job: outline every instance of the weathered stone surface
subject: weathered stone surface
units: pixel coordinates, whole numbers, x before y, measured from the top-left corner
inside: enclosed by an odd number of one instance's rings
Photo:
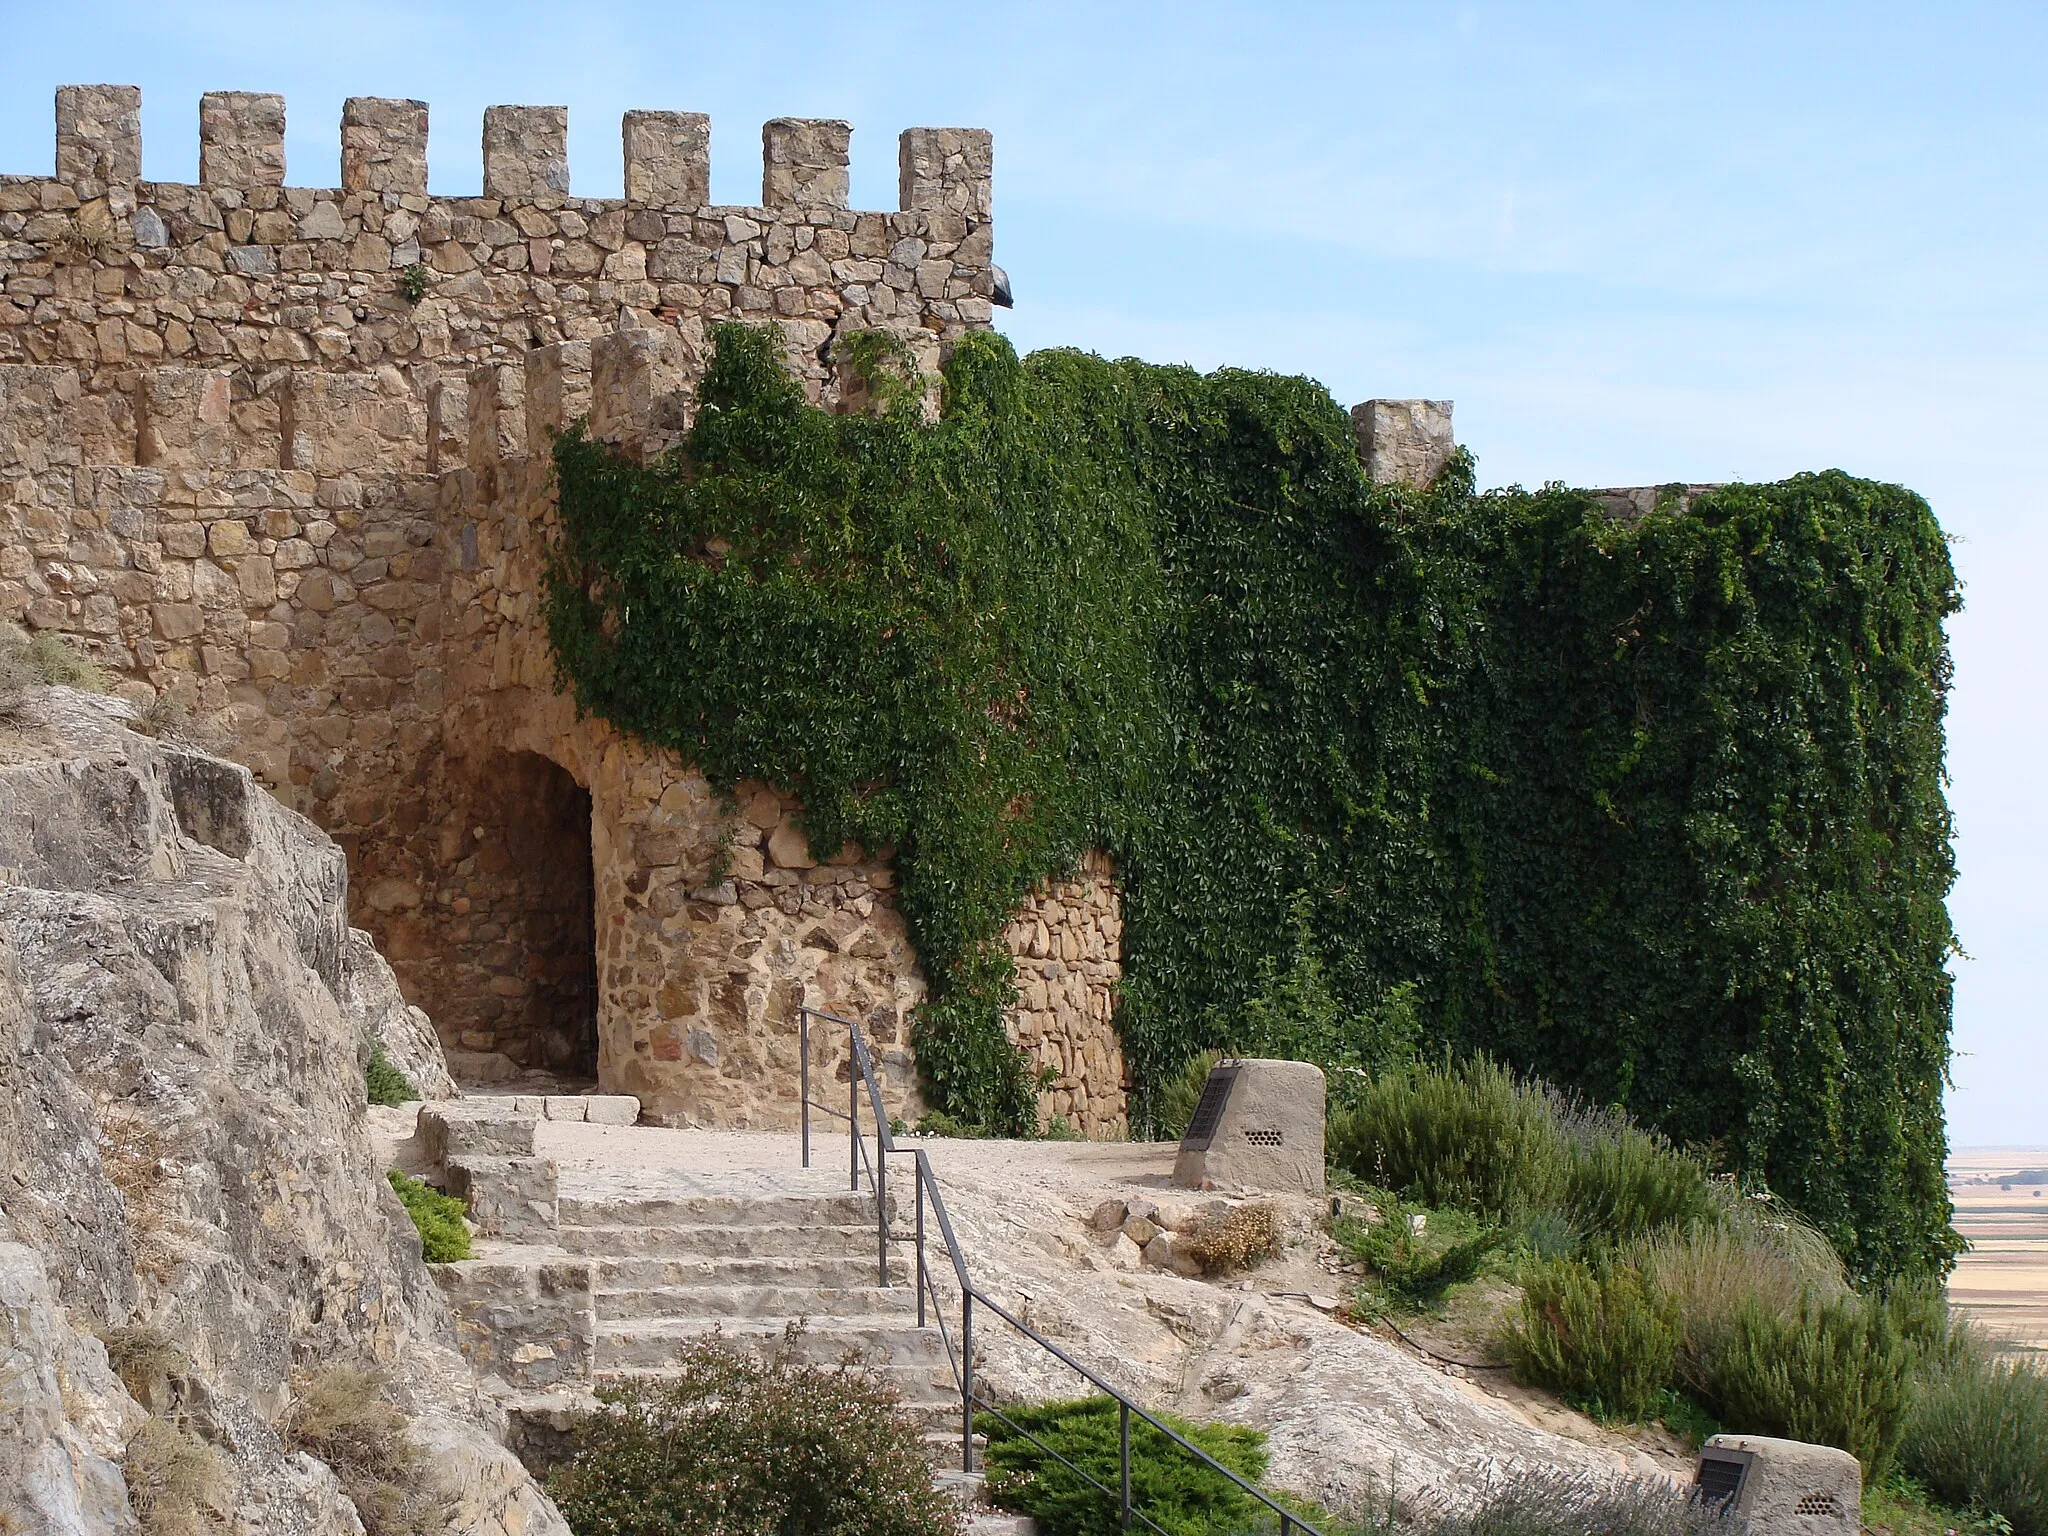
[[[61,86],[56,93],[57,181],[96,190],[137,181],[141,173],[140,89],[118,85]]]
[[[393,981],[347,926],[342,852],[260,789],[245,768],[126,729],[132,707],[112,698],[42,689],[0,731],[0,1173],[6,1196],[0,1272],[10,1360],[0,1400],[35,1450],[26,1462],[8,1459],[19,1438],[0,1431],[0,1509],[112,1504],[116,1515],[82,1529],[124,1530],[125,1497],[103,1470],[139,1418],[84,1329],[138,1324],[164,1332],[189,1361],[182,1401],[230,1462],[237,1510],[249,1530],[346,1534],[356,1517],[326,1468],[285,1451],[272,1426],[291,1398],[293,1367],[335,1361],[387,1368],[408,1412],[449,1416],[446,1431],[492,1461],[492,1422],[456,1349],[453,1327],[370,1140],[358,1050],[376,1024],[357,1000],[391,997]],[[494,1504],[550,1536],[566,1531],[535,1491]],[[9,1243],[35,1250],[69,1337],[48,1322],[31,1267]],[[482,1510],[468,1528],[482,1536],[512,1536]],[[51,1419],[46,1370],[58,1373],[57,1417]]]
[[[206,93],[200,101],[200,182],[205,186],[246,190],[264,186],[281,186],[285,178],[285,100],[281,95],[235,91]]]
[[[1723,1434],[1710,1437],[1700,1451],[1701,1480],[1710,1461],[1739,1468],[1742,1482],[1734,1497],[1732,1515],[1742,1528],[1759,1536],[1855,1536],[1862,1528],[1860,1517],[1862,1483],[1861,1466],[1851,1453],[1832,1447],[1767,1436]]]
[[[1325,1082],[1322,1070],[1309,1063],[1279,1060],[1243,1059],[1218,1061],[1205,1092],[1226,1092],[1221,1112],[1207,1136],[1196,1135],[1200,1127],[1191,1125],[1176,1159],[1173,1182],[1188,1189],[1235,1188],[1321,1195],[1325,1189]]]
[[[992,135],[984,129],[915,128],[904,131],[899,141],[899,188],[901,208],[984,221],[991,216]]]
[[[709,161],[710,119],[704,114],[683,112],[627,111],[621,120],[626,201],[650,206],[695,209],[709,203]]]
[[[541,106],[492,106],[485,110],[483,124],[483,195],[519,203],[552,196],[567,196],[570,186],[566,144],[568,108]]]
[[[1352,415],[1360,456],[1369,478],[1376,483],[1399,483],[1420,487],[1431,484],[1455,451],[1451,402],[1427,400],[1370,400],[1353,407]]]
[[[341,181],[343,190],[353,192],[425,195],[427,188],[428,107],[425,103],[406,99],[351,97],[344,102],[341,130]]]
[[[557,1167],[547,1158],[464,1154],[449,1157],[444,1167],[448,1194],[463,1201],[470,1221],[482,1234],[511,1241],[542,1242],[551,1240],[557,1224]]]
[[[780,118],[763,125],[763,205],[768,208],[802,208],[845,209],[849,201],[848,168],[851,124],[837,120]]]

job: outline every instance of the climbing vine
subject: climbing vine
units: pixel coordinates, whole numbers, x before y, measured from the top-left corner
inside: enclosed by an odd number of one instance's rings
[[[1491,1053],[1630,1111],[1788,1194],[1871,1273],[1932,1267],[1950,1254],[1939,1095],[1948,1052],[1950,831],[1941,778],[1946,618],[1957,594],[1939,526],[1912,493],[1832,473],[1727,490],[1628,522],[1561,488],[1478,493],[1462,455],[1427,492],[1365,483],[1346,414],[1312,381],[1232,370],[1206,375],[1055,350],[1020,361],[999,336],[964,337],[946,367],[937,420],[886,346],[852,353],[870,411],[833,415],[808,405],[771,332],[721,327],[689,441],[663,463],[640,467],[571,431],[557,445],[562,517],[547,589],[559,668],[582,705],[697,762],[716,784],[760,778],[800,795],[813,844],[896,849],[904,910],[931,986],[916,1037],[929,1100],[958,1117],[1011,1131],[1032,1125],[1032,1081],[1000,1023],[1015,980],[999,932],[1024,890],[1099,845],[1117,859],[1125,892],[1125,978],[1117,1019],[1141,1095],[1204,1046],[1284,1046],[1285,1016],[1304,1015],[1303,1054],[1371,1066],[1394,1040]]]

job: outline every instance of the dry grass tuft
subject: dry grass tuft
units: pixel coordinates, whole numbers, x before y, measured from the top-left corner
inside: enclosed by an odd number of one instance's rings
[[[97,692],[108,692],[109,682],[101,668],[55,633],[42,631],[29,634],[12,625],[0,623],[0,716],[17,712],[32,687],[62,685]]]
[[[99,1334],[113,1369],[132,1397],[146,1405],[156,1397],[158,1386],[167,1378],[184,1372],[189,1367],[189,1359],[165,1331],[151,1325],[142,1324],[108,1328]]]
[[[1281,1245],[1280,1216],[1271,1205],[1253,1204],[1234,1207],[1222,1215],[1203,1218],[1187,1236],[1186,1250],[1207,1272],[1226,1273],[1249,1268],[1279,1253]]]
[[[287,1445],[317,1457],[331,1467],[356,1505],[370,1536],[426,1536],[440,1527],[443,1512],[437,1499],[419,1486],[425,1462],[407,1435],[407,1417],[389,1398],[384,1374],[336,1364],[300,1382],[295,1399],[279,1426]]]
[[[226,1457],[189,1430],[165,1418],[153,1417],[145,1421],[128,1443],[122,1464],[130,1501],[144,1536],[214,1536],[225,1529],[231,1508],[232,1479]]]

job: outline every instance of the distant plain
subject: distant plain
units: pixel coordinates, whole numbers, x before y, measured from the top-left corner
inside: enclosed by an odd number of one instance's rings
[[[2038,1354],[2048,1355],[2048,1148],[1983,1148],[1953,1151],[1948,1163],[1949,1188],[1955,1205],[1955,1227],[1971,1244],[1948,1281],[1950,1302],[1988,1330]]]

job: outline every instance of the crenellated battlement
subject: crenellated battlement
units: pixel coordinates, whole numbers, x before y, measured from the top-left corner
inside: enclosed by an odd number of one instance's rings
[[[120,85],[61,86],[56,93],[54,181],[89,199],[143,184],[140,88]],[[345,101],[339,130],[340,192],[400,199],[429,197],[429,107],[415,100],[355,97]],[[228,91],[205,93],[199,103],[200,176],[197,186],[210,192],[247,193],[286,186],[286,99],[271,93]],[[695,211],[710,205],[710,122],[702,113],[638,110],[625,112],[620,126],[626,205]],[[483,197],[511,204],[543,204],[571,197],[567,107],[502,105],[486,108],[482,120]],[[910,128],[899,136],[899,212],[938,213],[983,223],[991,212],[992,140],[986,129]],[[833,119],[776,118],[762,127],[762,210],[847,210],[851,124]]]

